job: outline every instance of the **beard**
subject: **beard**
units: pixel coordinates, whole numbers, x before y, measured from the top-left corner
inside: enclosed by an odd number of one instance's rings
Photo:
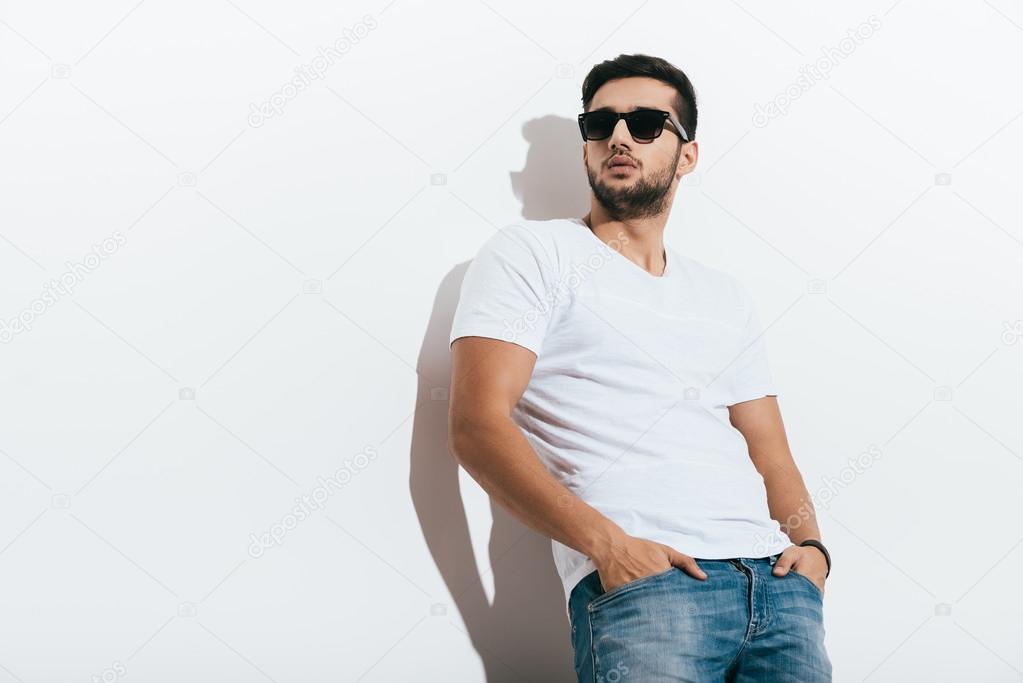
[[[666,210],[670,199],[669,192],[674,178],[674,174],[683,146],[679,144],[671,164],[649,178],[641,177],[629,184],[613,185],[603,180],[591,169],[587,166],[587,174],[590,186],[596,199],[612,220],[620,221],[650,217],[659,215]]]

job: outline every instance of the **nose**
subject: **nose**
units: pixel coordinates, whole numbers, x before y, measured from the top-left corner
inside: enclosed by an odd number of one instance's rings
[[[608,143],[611,148],[622,148],[629,149],[633,141],[631,134],[628,129],[627,122],[623,119],[619,119],[616,123],[611,136],[608,140]]]

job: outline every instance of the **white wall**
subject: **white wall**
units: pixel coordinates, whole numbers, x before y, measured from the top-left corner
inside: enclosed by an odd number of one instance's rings
[[[1010,0],[816,3],[694,2],[314,2],[125,0],[105,3],[4,3],[0,12],[0,427],[0,681],[571,681],[569,628],[547,541],[497,509],[445,453],[449,325],[464,267],[492,231],[517,219],[584,215],[589,203],[576,124],[582,80],[591,65],[624,52],[663,56],[688,72],[700,96],[700,168],[678,193],[666,237],[681,252],[742,277],[760,306],[791,446],[811,490],[835,565],[825,598],[828,641],[837,681],[1006,681],[1023,679],[1019,634],[1023,444],[1019,388],[1023,375],[1023,209],[1021,202],[1023,8]],[[290,515],[296,498],[322,493],[325,507],[300,520]],[[321,69],[301,92],[283,89],[297,70]],[[267,548],[251,540],[284,523],[291,527]],[[830,66],[827,79],[805,74],[820,59]],[[329,62],[317,52],[350,35]],[[758,109],[789,94],[784,113]],[[870,38],[841,42],[866,22]]]

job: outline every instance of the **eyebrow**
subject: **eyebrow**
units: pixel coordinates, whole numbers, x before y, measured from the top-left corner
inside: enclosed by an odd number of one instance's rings
[[[656,109],[660,110],[662,108],[658,106],[644,105],[634,105],[629,109],[625,111],[635,111],[641,109]],[[609,106],[598,107],[589,111],[600,111],[617,112],[613,107]]]

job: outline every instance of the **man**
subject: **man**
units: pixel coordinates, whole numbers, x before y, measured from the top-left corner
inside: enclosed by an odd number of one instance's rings
[[[820,541],[812,503],[788,447],[756,310],[746,288],[734,277],[685,257],[663,242],[664,228],[681,178],[695,169],[698,157],[696,96],[686,74],[662,59],[641,55],[623,55],[595,66],[583,83],[583,161],[592,192],[591,211],[582,219],[531,221],[506,226],[486,242],[467,270],[453,323],[449,450],[487,492],[528,526],[551,538],[555,562],[564,585],[579,681],[831,681],[831,664],[824,647],[823,592],[831,560]]]

